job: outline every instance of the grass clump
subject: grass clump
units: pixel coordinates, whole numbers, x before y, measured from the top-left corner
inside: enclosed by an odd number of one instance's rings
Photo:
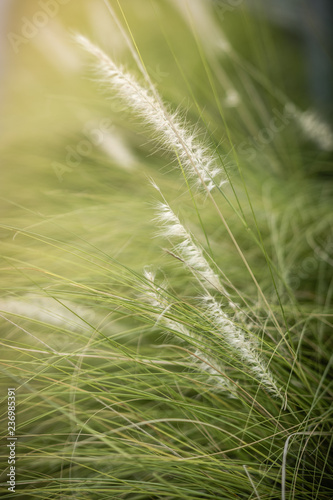
[[[88,52],[95,80],[79,79],[77,110],[96,121],[82,133],[69,121],[70,134],[54,143],[50,159],[46,147],[32,142],[30,152],[38,161],[23,160],[10,144],[1,148],[19,172],[24,166],[37,183],[14,190],[17,179],[7,172],[8,193],[1,198],[9,213],[2,225],[2,292],[0,303],[2,336],[2,436],[6,440],[6,387],[17,387],[17,480],[15,496],[19,498],[138,499],[330,499],[332,495],[332,466],[329,460],[332,437],[331,335],[332,266],[329,209],[332,186],[324,165],[330,164],[329,128],[326,123],[314,133],[296,103],[271,81],[264,70],[235,50],[210,2],[194,2],[186,10],[180,2],[140,3],[150,13],[141,21],[135,2],[109,2],[107,11],[124,37],[126,70],[87,36],[77,35],[77,59],[85,61],[82,47]],[[113,122],[100,140],[83,155],[82,143],[102,136],[97,117]],[[156,72],[151,69],[165,52],[165,80],[156,83]],[[3,497],[14,496],[6,487],[7,452],[3,452]],[[241,13],[233,12],[230,22],[241,27]],[[68,154],[80,164],[76,167],[60,160]],[[59,178],[51,167],[56,157],[62,173]],[[312,142],[306,144],[300,130],[302,124]],[[274,135],[269,124],[283,120]],[[181,102],[179,93],[187,96],[188,103]],[[172,26],[178,27],[174,38]]]

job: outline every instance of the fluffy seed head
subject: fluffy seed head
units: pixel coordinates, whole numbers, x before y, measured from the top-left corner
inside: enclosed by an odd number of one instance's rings
[[[221,335],[240,359],[248,368],[255,378],[260,381],[265,389],[276,397],[283,399],[281,392],[278,388],[273,376],[266,364],[258,352],[258,346],[253,338],[248,338],[243,331],[232,322],[228,316],[222,309],[221,305],[209,293],[202,300],[207,314],[211,321],[217,328]]]
[[[228,292],[224,288],[218,276],[213,270],[204,255],[203,251],[195,241],[190,232],[184,226],[168,204],[165,202],[157,205],[157,220],[161,225],[160,235],[169,238],[177,238],[183,240],[173,246],[173,251],[192,272],[204,288],[210,288],[218,291],[224,295],[229,296]]]
[[[164,147],[176,153],[177,157],[188,176],[199,186],[203,186],[206,192],[210,192],[216,185],[220,186],[225,182],[222,178],[222,173],[215,159],[209,152],[209,148],[200,142],[197,136],[183,124],[177,113],[169,113],[156,91],[148,90],[137,82],[133,76],[118,66],[100,49],[83,36],[78,35],[75,40],[95,58],[98,71],[103,79],[127,105],[131,110],[140,116],[149,125],[157,135]]]
[[[166,297],[161,293],[161,289],[155,282],[155,274],[149,269],[144,269],[144,275],[150,284],[145,287],[145,297],[157,311],[156,310],[157,322],[163,322],[166,327],[172,331],[180,333],[182,337],[191,339],[191,345],[201,346],[204,340],[201,335],[191,331],[183,324],[177,321],[171,319],[165,316],[165,313],[171,306]],[[227,391],[234,397],[236,397],[235,388],[227,378],[223,376],[223,366],[212,357],[205,354],[197,347],[195,353],[191,357],[199,370],[212,375],[212,380],[217,390]]]

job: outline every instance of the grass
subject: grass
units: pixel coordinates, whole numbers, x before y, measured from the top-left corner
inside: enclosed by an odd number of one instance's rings
[[[98,22],[107,15],[124,27],[118,55],[93,26],[71,22],[72,31],[81,31],[96,47],[89,56],[69,37],[63,40],[79,63],[75,73],[64,73],[60,56],[46,72],[38,42],[28,48],[25,57],[39,60],[44,71],[22,91],[21,105],[8,103],[20,126],[2,142],[1,155],[10,167],[4,173],[6,186],[1,193],[2,216],[1,365],[1,441],[7,445],[7,387],[16,387],[16,492],[7,490],[8,449],[1,448],[3,498],[148,499],[332,499],[332,464],[329,460],[332,440],[331,328],[333,287],[330,200],[332,194],[330,129],[326,123],[319,129],[305,125],[306,93],[294,97],[275,82],[284,80],[282,56],[272,42],[279,36],[288,47],[287,37],[254,20],[241,6],[222,20],[217,6],[207,3],[153,2],[142,0],[138,2],[109,2]],[[273,69],[265,67],[265,59],[276,51]],[[13,98],[20,70],[13,70]],[[19,119],[29,112],[32,117],[29,127]],[[242,54],[240,39],[249,41]],[[45,95],[49,112],[43,113]]]

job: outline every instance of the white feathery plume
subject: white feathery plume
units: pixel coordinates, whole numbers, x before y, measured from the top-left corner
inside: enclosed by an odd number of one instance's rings
[[[105,81],[115,90],[119,97],[123,99],[131,110],[140,115],[145,122],[150,125],[165,147],[175,152],[182,166],[189,177],[193,179],[198,186],[203,186],[206,192],[212,190],[216,185],[221,186],[225,181],[221,179],[221,170],[215,159],[209,152],[209,148],[200,142],[195,134],[187,129],[177,113],[169,113],[156,91],[148,90],[140,85],[132,75],[124,71],[122,67],[117,66],[103,51],[81,35],[77,35],[76,40],[84,49],[96,58],[98,71]]]
[[[158,312],[157,318],[157,322],[163,320],[164,323],[169,329],[177,331],[183,335],[199,341],[202,339],[196,335],[192,334],[183,324],[173,320],[164,316],[167,311],[171,306],[162,291],[165,290],[165,286],[157,286],[155,282],[155,275],[150,269],[144,269],[144,274],[145,278],[149,281],[150,286],[145,286],[145,297],[150,303]]]
[[[166,201],[157,205],[157,216],[156,220],[161,223],[162,227],[160,234],[168,238],[180,238],[183,240],[173,247],[174,252],[180,257],[182,261],[193,273],[205,290],[207,287],[218,291],[228,297],[229,295],[221,283],[218,275],[212,269],[204,255],[202,250],[195,242],[191,234],[187,231]]]
[[[292,101],[287,101],[284,107],[284,114],[289,119],[294,119],[305,137],[317,144],[320,149],[324,151],[333,151],[333,131],[329,124],[321,118],[321,117],[317,112],[310,109],[303,111],[298,108]]]
[[[67,43],[67,34],[65,29],[60,22],[53,18],[52,23],[52,29],[43,29],[39,30],[38,37],[33,37],[32,40],[37,50],[43,53],[44,57],[50,62],[57,66],[57,70],[67,74],[70,72],[76,72],[82,69],[82,62],[74,50],[73,46]]]
[[[237,107],[240,103],[241,101],[239,93],[234,89],[233,88],[231,89],[227,89],[226,92],[226,96],[224,100],[224,106],[230,108]]]
[[[135,158],[129,146],[121,135],[113,130],[112,132],[106,131],[104,133],[103,140],[99,145],[102,150],[115,162],[115,165],[123,168],[126,170],[130,171],[135,169]]]
[[[50,324],[75,331],[90,331],[91,327],[87,324],[96,319],[95,314],[93,311],[67,301],[61,301],[65,305],[61,305],[56,301],[50,297],[37,297],[30,293],[19,298],[13,298],[0,300],[0,310],[6,313],[22,316],[41,322]]]
[[[246,337],[245,332],[236,326],[222,309],[220,304],[210,294],[206,294],[202,299],[208,317],[217,328],[223,338],[246,365],[255,378],[261,382],[263,386],[267,391],[283,400],[281,392],[278,388],[273,376],[269,369],[257,350],[258,346],[255,339]]]
[[[192,357],[197,363],[200,370],[207,373],[211,375],[210,380],[216,387],[217,391],[221,388],[230,392],[229,397],[235,398],[239,396],[237,396],[235,387],[231,383],[227,378],[222,376],[221,374],[224,370],[221,364],[214,359],[202,353],[201,351],[197,350]]]
[[[210,288],[218,290],[228,298],[229,305],[233,308],[236,306],[229,299],[229,294],[225,290],[221,283],[218,275],[213,271],[205,258],[201,249],[194,241],[192,236],[182,224],[163,197],[163,203],[159,203],[157,207],[158,214],[157,220],[161,225],[161,234],[167,237],[176,237],[183,240],[173,247],[174,252],[193,273],[203,287],[205,293],[201,300],[205,311],[208,317],[216,327],[219,333],[240,359],[245,364],[256,379],[260,381],[267,391],[283,400],[281,392],[278,388],[273,376],[258,352],[258,346],[254,338],[247,337],[242,329],[238,328],[235,324],[222,309],[220,304],[216,300],[206,289]],[[161,192],[154,182],[154,187]],[[208,370],[209,362],[206,368]]]
[[[165,316],[165,312],[169,309],[171,305],[163,294],[162,288],[157,286],[155,282],[155,275],[150,269],[144,269],[144,277],[149,281],[149,285],[145,286],[145,298],[147,298],[152,306],[160,312],[157,317],[157,322],[162,321],[168,329],[178,332],[183,336],[191,338],[191,342],[193,345],[193,339],[199,345],[203,343],[204,339],[199,335],[192,332],[184,325]],[[203,353],[200,349],[196,349],[195,353],[191,356],[198,367],[199,370],[210,374],[212,382],[216,385],[217,390],[229,391],[231,396],[236,397],[235,388],[227,378],[222,376],[223,370],[221,364],[211,357]]]
[[[310,110],[302,112],[296,110],[295,116],[302,131],[304,135],[315,142],[321,150],[326,151],[333,151],[333,132],[330,126],[326,122],[322,120],[318,114]]]

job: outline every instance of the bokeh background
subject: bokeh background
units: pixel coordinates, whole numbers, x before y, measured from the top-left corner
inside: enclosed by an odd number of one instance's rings
[[[104,439],[112,426],[120,426],[167,414],[178,416],[178,381],[186,418],[192,410],[192,398],[203,398],[208,424],[215,421],[220,425],[220,408],[226,410],[226,428],[232,430],[233,422],[250,422],[244,439],[261,443],[253,452],[253,470],[268,466],[263,498],[277,498],[284,440],[275,437],[275,423],[253,420],[257,435],[253,433],[246,406],[204,388],[194,395],[191,377],[207,382],[203,373],[192,373],[186,352],[170,344],[159,350],[158,345],[177,342],[136,315],[142,292],[142,270],[147,265],[159,270],[161,282],[165,274],[180,305],[197,298],[198,288],[189,273],[165,249],[166,242],[159,233],[153,210],[158,196],[148,180],[152,177],[203,247],[207,246],[245,311],[249,302],[260,337],[266,329],[273,346],[281,346],[274,325],[226,231],[206,197],[188,190],[172,153],[165,152],[139,118],[132,115],[97,76],[90,58],[77,45],[72,36],[79,31],[143,81],[130,47],[133,39],[151,79],[165,102],[193,127],[219,158],[229,180],[216,195],[224,215],[284,332],[285,318],[279,309],[282,302],[290,330],[291,341],[300,346],[301,374],[292,387],[293,411],[285,417],[285,429],[308,429],[308,413],[317,427],[329,433],[328,409],[330,392],[328,369],[331,358],[329,319],[332,290],[332,220],[329,212],[332,175],[332,4],[331,0],[27,0],[0,0],[0,102],[1,320],[2,362],[1,395],[14,383],[18,386],[21,482],[31,498],[53,498],[55,492],[77,498],[108,498],[103,482],[120,488],[119,498],[158,498],[148,490],[158,476],[150,472],[150,463],[155,463],[162,490],[175,470],[173,458],[159,462],[140,433],[140,462],[130,434]],[[220,461],[205,461],[211,450],[219,450],[219,435],[208,441],[201,428],[194,432],[176,424],[163,444],[168,449],[171,440],[176,452],[189,451],[189,442],[197,454],[207,453],[200,465],[217,474],[211,496],[225,483]],[[234,470],[242,477],[245,492],[252,488],[242,466],[250,456],[240,448],[228,463],[231,498],[239,487]],[[241,373],[248,390],[275,414],[280,416],[278,404]],[[275,372],[287,385],[294,366],[285,351],[280,358],[278,348]],[[325,470],[328,495],[330,468],[326,468],[329,445],[325,442],[318,462],[310,464],[307,474]],[[196,489],[196,462],[192,470],[180,469],[179,481]],[[147,490],[132,497],[127,482],[134,480]],[[113,413],[97,399],[102,395],[110,406],[116,397],[119,411]],[[124,376],[134,404],[126,407],[123,385]],[[144,364],[147,358],[161,361],[161,371]],[[157,388],[166,400],[155,402],[149,395]],[[121,310],[128,297],[134,304],[131,312]],[[162,369],[169,360],[175,362],[169,375]],[[115,291],[125,297],[123,304],[114,302]],[[87,436],[79,436],[87,420],[90,426]],[[256,459],[258,452],[269,457],[267,464]],[[322,384],[323,396],[317,407],[317,389]],[[110,480],[110,454],[116,475]],[[131,357],[141,355],[144,363],[133,363]],[[233,448],[234,444],[228,434],[222,438]],[[303,450],[295,445],[295,462]],[[289,472],[290,484],[294,478],[292,465]],[[96,480],[102,490],[95,494]],[[272,262],[274,284],[268,262]],[[70,481],[75,476],[77,491]]]

